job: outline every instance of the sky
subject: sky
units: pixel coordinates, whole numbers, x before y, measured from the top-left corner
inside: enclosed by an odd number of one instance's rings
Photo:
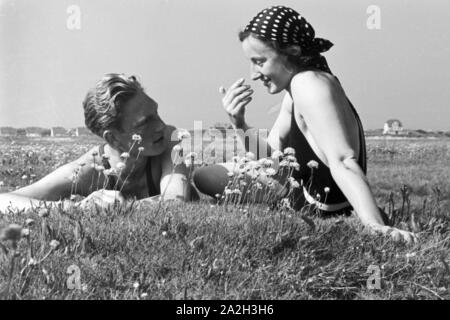
[[[68,0],[0,0],[0,126],[24,127],[29,126],[49,127],[54,126],[74,127],[84,125],[82,102],[87,92],[105,73],[114,72],[137,76],[149,95],[158,102],[161,116],[165,121],[178,127],[194,128],[194,121],[203,121],[203,127],[229,120],[221,104],[220,85],[227,86],[243,76],[255,89],[254,100],[247,106],[246,119],[251,126],[270,129],[278,113],[269,111],[282,100],[282,95],[269,95],[260,83],[250,81],[250,64],[245,57],[236,35],[256,13],[268,6],[282,4],[297,10],[314,27],[317,37],[329,39],[335,44],[325,55],[332,71],[339,79],[347,95],[358,111],[365,129],[381,128],[387,119],[399,118],[407,129],[450,130],[450,2],[446,0],[345,0],[341,1],[325,0],[281,1],[250,0]]]

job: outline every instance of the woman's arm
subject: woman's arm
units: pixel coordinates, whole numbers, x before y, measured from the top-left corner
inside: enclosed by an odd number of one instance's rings
[[[296,108],[295,112],[303,117],[310,133],[320,150],[324,153],[333,178],[353,207],[361,221],[374,230],[386,233],[392,231],[392,237],[402,236],[408,242],[414,239],[414,234],[385,226],[367,180],[357,161],[356,147],[352,138],[352,128],[357,127],[356,119],[352,114],[343,90],[335,80],[316,72],[308,72],[295,76],[291,84],[291,90]]]

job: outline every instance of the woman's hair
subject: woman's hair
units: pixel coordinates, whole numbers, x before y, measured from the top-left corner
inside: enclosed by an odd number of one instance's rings
[[[318,55],[312,55],[304,54],[301,50],[293,50],[293,45],[280,45],[277,41],[273,40],[268,40],[263,38],[259,35],[248,30],[243,31],[239,32],[239,39],[242,43],[247,37],[251,36],[261,41],[274,50],[278,53],[287,57],[289,63],[296,67],[301,67],[299,68],[305,67],[310,65],[317,56]],[[296,47],[300,48],[299,46]]]
[[[106,75],[98,82],[95,87],[89,90],[83,102],[85,121],[86,127],[95,134],[102,137],[105,130],[112,128],[121,129],[119,122],[122,106],[137,93],[145,91],[134,76],[127,77],[122,74],[111,73]]]

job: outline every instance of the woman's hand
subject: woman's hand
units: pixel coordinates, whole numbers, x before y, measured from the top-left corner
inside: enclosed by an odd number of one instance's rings
[[[418,236],[415,234],[411,232],[388,226],[380,225],[376,224],[378,225],[370,225],[371,229],[375,232],[380,233],[386,235],[388,235],[396,242],[404,241],[409,244],[418,242]]]
[[[250,87],[250,85],[244,85],[244,79],[242,78],[237,81],[233,84],[226,90],[224,87],[220,87],[219,90],[224,95],[222,99],[222,103],[224,108],[227,113],[234,128],[244,129],[246,125],[245,118],[245,107],[252,99],[251,95],[254,91]]]
[[[80,208],[86,208],[90,206],[94,205],[103,209],[113,206],[117,204],[123,204],[125,200],[119,191],[101,189],[103,190],[98,190],[93,192],[79,203]]]

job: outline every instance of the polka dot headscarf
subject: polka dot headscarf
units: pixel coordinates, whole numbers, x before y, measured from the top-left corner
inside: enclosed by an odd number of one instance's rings
[[[325,58],[320,54],[329,50],[334,44],[325,39],[315,38],[315,32],[312,26],[307,22],[305,18],[292,9],[284,6],[273,6],[263,10],[252,19],[245,28],[244,31],[254,33],[262,40],[271,41],[275,41],[282,47],[286,45],[299,45],[302,51],[302,55],[312,56],[313,58],[307,66],[313,67],[326,72],[331,73]]]

